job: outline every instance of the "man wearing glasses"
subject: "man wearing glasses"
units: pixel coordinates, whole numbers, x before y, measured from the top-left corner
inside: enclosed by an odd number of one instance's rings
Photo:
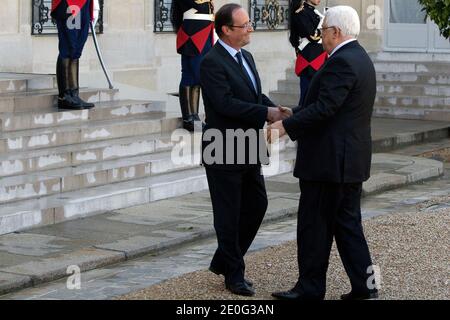
[[[356,39],[360,31],[360,22],[357,12],[349,6],[336,6],[327,10],[322,29],[322,44],[329,57],[327,61],[313,77],[303,106],[294,109],[292,117],[272,124],[269,129],[278,130],[280,137],[287,133],[292,140],[298,140],[298,149],[294,176],[300,179],[301,192],[299,205],[297,235],[299,274],[298,281],[291,290],[272,293],[275,298],[287,300],[299,299],[301,300],[324,299],[326,291],[326,276],[331,248],[334,238],[345,269],[350,280],[351,292],[341,295],[342,300],[370,299],[378,297],[377,285],[370,281],[374,270],[368,246],[362,229],[360,202],[363,182],[369,178],[371,163],[371,118],[376,92],[376,76],[373,64],[369,56]]]
[[[250,42],[250,34],[254,31],[246,11],[239,4],[226,4],[215,15],[215,29],[220,39],[202,60],[200,71],[200,77],[206,116],[206,123],[202,140],[203,155],[202,160],[206,171],[213,208],[214,222],[218,243],[218,247],[211,262],[210,269],[214,273],[224,275],[226,288],[235,294],[250,296],[255,294],[251,281],[244,278],[245,269],[244,256],[253,241],[265,214],[268,204],[264,180],[261,170],[261,163],[267,162],[267,151],[263,136],[259,134],[267,121],[272,122],[288,117],[284,108],[275,106],[261,91],[261,82],[252,55],[242,48]],[[204,138],[211,132],[219,132],[224,139],[223,145],[215,150],[216,161],[212,163],[205,158],[206,151],[213,141]],[[228,138],[227,133],[234,132],[256,133],[256,144],[264,152],[256,151],[257,155],[249,152],[255,144],[250,145],[248,138],[244,143]],[[235,151],[231,157],[226,153],[231,149]],[[244,154],[245,161],[241,161],[241,150]],[[217,161],[217,154],[221,155]]]

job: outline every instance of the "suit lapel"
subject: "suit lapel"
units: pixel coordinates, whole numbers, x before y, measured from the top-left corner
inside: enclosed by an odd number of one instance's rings
[[[217,43],[218,48],[220,53],[226,60],[231,67],[235,70],[237,74],[239,74],[249,87],[253,93],[257,96],[257,94],[249,76],[245,74],[238,63],[220,43]],[[254,72],[250,62],[248,60],[246,56],[246,60],[247,62],[251,67],[253,72]],[[254,73],[256,78],[257,78],[255,73]]]

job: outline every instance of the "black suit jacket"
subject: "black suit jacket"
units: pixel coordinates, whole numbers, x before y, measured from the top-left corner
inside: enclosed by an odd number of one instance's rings
[[[304,181],[314,181],[340,183],[353,183],[362,182],[370,178],[371,154],[371,118],[376,92],[376,78],[374,65],[366,52],[356,40],[345,45],[333,54],[316,74],[311,81],[303,106],[296,108],[293,116],[282,122],[291,140],[298,140],[298,149],[294,175]]]
[[[220,43],[216,43],[202,61],[200,68],[200,78],[206,115],[202,146],[203,152],[214,140],[208,142],[206,130],[215,129],[221,132],[223,136],[223,146],[220,151],[222,153],[221,160],[216,163],[206,163],[203,153],[203,165],[220,169],[241,169],[253,164],[257,165],[268,162],[266,145],[263,137],[257,134],[257,140],[247,139],[245,146],[245,162],[236,165],[238,157],[236,140],[226,139],[226,129],[236,130],[241,129],[247,133],[250,128],[256,133],[265,126],[267,115],[267,106],[276,106],[261,91],[261,82],[252,56],[248,51],[241,49],[243,56],[250,67],[255,77],[257,86],[257,91],[248,76],[244,72],[236,61]],[[226,164],[227,156],[227,144],[232,143],[234,152],[233,164]],[[252,151],[252,156],[256,156],[256,163],[251,161],[250,152],[258,146],[256,153]]]

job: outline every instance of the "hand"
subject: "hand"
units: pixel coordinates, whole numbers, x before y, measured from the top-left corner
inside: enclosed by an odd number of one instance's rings
[[[291,111],[287,108],[279,106],[280,107],[270,107],[268,108],[267,121],[271,124],[277,121],[286,119],[292,115],[292,111]]]
[[[268,143],[273,143],[278,138],[276,137],[280,138],[286,134],[286,131],[283,125],[282,121],[277,121],[269,126],[267,129],[267,139]]]
[[[291,108],[281,106],[280,104],[278,107],[278,109],[283,113],[284,117],[283,115],[283,120],[293,115],[293,112]]]

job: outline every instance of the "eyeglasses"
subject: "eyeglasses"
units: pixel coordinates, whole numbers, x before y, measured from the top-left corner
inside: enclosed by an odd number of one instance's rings
[[[232,25],[228,25],[229,27],[244,28],[248,30],[249,30],[253,29],[253,25],[252,21],[248,21],[250,22],[243,24],[245,25],[240,26]]]

